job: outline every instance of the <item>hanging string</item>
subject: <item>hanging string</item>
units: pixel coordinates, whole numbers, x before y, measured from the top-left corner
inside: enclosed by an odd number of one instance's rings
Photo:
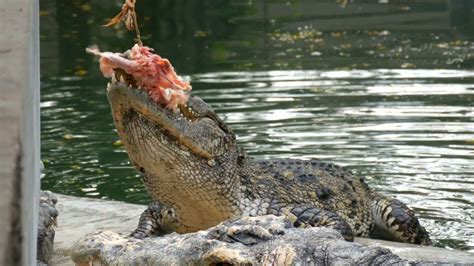
[[[125,2],[122,7],[121,11],[106,24],[103,26],[107,26],[106,27],[115,25],[121,22],[123,22],[128,30],[133,31],[135,31],[136,36],[136,40],[139,46],[143,46],[143,42],[142,42],[139,29],[135,7],[136,0],[125,0]]]

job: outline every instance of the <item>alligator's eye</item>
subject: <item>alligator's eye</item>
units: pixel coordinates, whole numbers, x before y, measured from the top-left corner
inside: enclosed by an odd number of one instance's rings
[[[224,122],[214,113],[210,111],[201,114],[190,107],[189,106],[179,105],[178,107],[183,115],[184,116],[189,120],[194,121],[198,119],[207,118],[211,119],[213,121],[226,133],[231,133],[230,129],[226,126]]]

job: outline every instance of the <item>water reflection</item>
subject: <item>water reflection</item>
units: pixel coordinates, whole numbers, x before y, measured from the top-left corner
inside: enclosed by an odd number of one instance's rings
[[[372,187],[400,199],[415,208],[439,245],[474,251],[474,168],[472,164],[474,157],[474,72],[468,69],[473,65],[471,20],[453,19],[453,14],[470,17],[461,9],[472,4],[468,1],[426,1],[420,4],[403,1],[378,4],[355,0],[342,6],[335,1],[165,1],[143,0],[139,12],[143,18],[144,41],[173,62],[177,69],[191,79],[194,93],[210,103],[237,135],[240,144],[253,156],[259,158],[293,157],[298,158],[318,157],[343,165],[367,177]],[[60,1],[41,1],[42,119],[42,155],[46,168],[46,176],[42,181],[43,188],[68,194],[146,203],[150,200],[136,172],[131,166],[114,130],[105,93],[105,80],[100,76],[96,61],[83,52],[86,46],[94,42],[104,49],[124,50],[131,45],[131,36],[120,28],[106,29],[98,27],[116,12],[122,1],[73,0],[67,3]]]

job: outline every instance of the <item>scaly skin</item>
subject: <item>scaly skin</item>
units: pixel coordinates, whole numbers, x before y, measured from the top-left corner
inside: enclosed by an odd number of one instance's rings
[[[296,227],[324,226],[336,229],[349,241],[355,236],[370,237],[375,227],[385,232],[386,236],[398,241],[427,245],[431,244],[428,234],[410,209],[400,201],[383,196],[371,190],[363,180],[338,166],[316,160],[301,160],[287,159],[256,161],[249,157],[237,145],[235,136],[232,132],[205,102],[197,97],[190,97],[187,105],[173,111],[162,107],[153,102],[146,93],[130,86],[129,77],[117,70],[116,75],[121,82],[114,82],[108,86],[108,96],[117,130],[135,168],[140,171],[148,191],[155,201],[141,216],[138,228],[132,235],[139,238],[171,232],[186,233],[209,228],[229,218],[270,214],[287,216]]]

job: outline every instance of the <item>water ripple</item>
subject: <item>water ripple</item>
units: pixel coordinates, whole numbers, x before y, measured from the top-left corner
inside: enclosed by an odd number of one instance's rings
[[[405,201],[416,210],[440,247],[449,244],[468,251],[474,249],[474,228],[473,224],[474,194],[474,144],[474,108],[473,71],[443,70],[378,70],[329,71],[299,71],[237,72],[208,73],[193,76],[193,81],[200,85],[196,94],[217,104],[217,110],[238,135],[238,140],[253,156],[263,158],[283,157],[306,158],[318,157],[338,163],[369,177],[369,181],[376,189]],[[221,84],[222,89],[211,84]]]

